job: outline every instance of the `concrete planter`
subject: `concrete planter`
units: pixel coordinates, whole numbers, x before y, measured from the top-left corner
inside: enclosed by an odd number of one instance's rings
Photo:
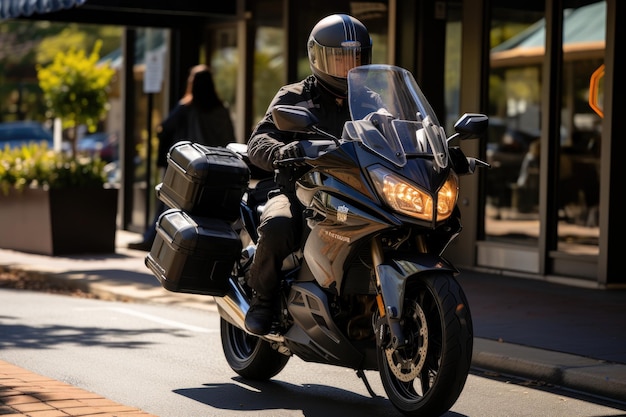
[[[27,189],[22,191],[10,190],[7,195],[0,191],[0,248],[47,255],[60,255],[90,253],[115,253],[115,243],[118,190],[101,188],[69,188],[48,190],[38,189]]]

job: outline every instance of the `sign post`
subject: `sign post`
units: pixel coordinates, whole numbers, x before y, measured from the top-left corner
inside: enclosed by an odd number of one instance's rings
[[[163,52],[157,49],[156,45],[155,32],[151,29],[146,29],[146,48],[144,54],[145,69],[143,80],[143,89],[145,94],[147,94],[147,133],[146,156],[146,177],[145,216],[145,228],[151,227],[152,217],[150,213],[151,209],[151,205],[154,189],[152,185],[152,156],[153,152],[152,147],[152,119],[154,94],[161,91],[163,79],[164,57]]]

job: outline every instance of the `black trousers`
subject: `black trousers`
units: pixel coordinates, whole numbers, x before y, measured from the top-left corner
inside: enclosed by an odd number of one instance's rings
[[[271,194],[262,214],[258,231],[259,237],[256,251],[248,279],[248,285],[252,288],[261,296],[267,298],[272,298],[276,295],[280,285],[281,275],[281,269],[284,259],[291,253],[297,250],[300,242],[302,220],[302,206],[293,194],[289,193]]]

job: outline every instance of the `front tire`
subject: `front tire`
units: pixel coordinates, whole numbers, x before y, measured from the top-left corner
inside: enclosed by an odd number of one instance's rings
[[[384,347],[377,349],[378,364],[382,383],[390,401],[399,411],[408,416],[440,416],[451,408],[458,398],[465,384],[471,363],[473,344],[473,326],[466,296],[452,274],[445,272],[433,272],[408,282],[405,291],[403,318],[403,328],[405,335],[410,341],[409,345],[396,350]]]
[[[278,374],[287,364],[289,357],[278,352],[271,347],[270,343],[247,333],[243,330],[235,326],[223,318],[220,318],[220,326],[222,347],[226,359],[230,367],[238,374],[244,378],[254,380],[267,380]]]

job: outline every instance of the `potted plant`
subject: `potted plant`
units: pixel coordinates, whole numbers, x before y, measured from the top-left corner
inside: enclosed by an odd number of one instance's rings
[[[46,143],[37,144],[33,143],[14,149],[6,148],[0,151],[0,247],[34,253],[53,255],[85,253],[111,253],[115,251],[115,242],[118,189],[106,186],[105,161],[95,158],[73,158],[48,148]]]
[[[98,158],[82,157],[76,154],[76,134],[71,137],[71,155],[51,149],[45,143],[37,144],[33,143],[14,149],[7,147],[0,151],[0,247],[35,253],[54,255],[81,253],[115,252],[115,241],[118,189],[106,186],[105,163]],[[107,89],[114,71],[106,65],[98,65],[99,41],[89,57],[83,52],[72,50],[67,53],[59,53],[48,66],[37,67],[39,80],[51,117],[60,117],[65,128],[73,128],[74,133],[78,125],[86,125],[91,132],[107,111]]]

